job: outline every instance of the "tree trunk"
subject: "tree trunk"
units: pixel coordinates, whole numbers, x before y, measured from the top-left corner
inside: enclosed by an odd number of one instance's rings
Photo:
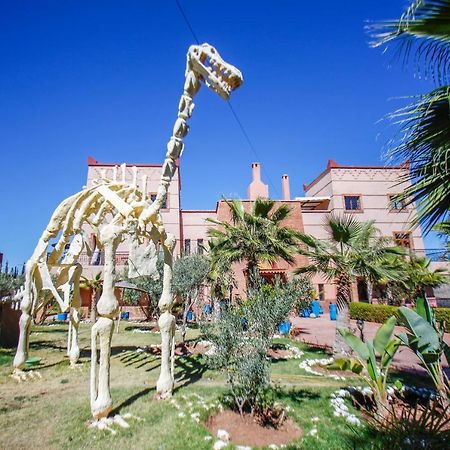
[[[192,301],[190,296],[189,295],[186,299],[181,328],[180,327],[181,342],[184,346],[185,340],[187,324],[187,317],[190,310],[193,305],[194,301],[193,300]]]
[[[338,313],[336,325],[336,330],[335,341],[333,349],[333,357],[346,357],[351,355],[351,350],[342,337],[338,330],[339,328],[350,329],[350,319],[349,306],[351,299],[351,281],[348,275],[344,274],[336,280],[337,284],[337,309]]]
[[[368,301],[371,305],[373,301],[373,285],[371,281],[367,280],[366,279],[367,293]]]
[[[386,290],[387,303],[388,305],[392,305],[394,304],[394,300],[392,290],[390,285],[388,284],[387,283]]]
[[[258,265],[256,261],[248,261],[247,268],[247,295],[251,295],[251,291],[253,290],[255,284],[255,280],[259,275],[259,270]]]

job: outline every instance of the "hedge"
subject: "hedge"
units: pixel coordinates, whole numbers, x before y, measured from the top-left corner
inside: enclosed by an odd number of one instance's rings
[[[387,319],[393,315],[397,315],[398,307],[385,305],[371,304],[360,302],[351,302],[350,305],[350,315],[351,319],[362,320],[369,322],[384,323]]]
[[[450,332],[450,308],[434,308],[435,315],[437,323],[438,322],[445,322],[445,330],[446,332]]]
[[[398,307],[386,305],[371,304],[359,302],[352,302],[350,305],[350,318],[356,320],[360,319],[368,322],[383,323],[390,317],[395,314],[399,318],[397,313]],[[445,322],[445,331],[450,333],[450,308],[441,308],[433,308],[437,322]]]

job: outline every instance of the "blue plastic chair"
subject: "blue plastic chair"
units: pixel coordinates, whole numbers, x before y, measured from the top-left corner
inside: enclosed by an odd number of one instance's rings
[[[60,321],[66,321],[68,317],[68,313],[66,312],[62,313],[58,313],[57,316],[57,320]]]
[[[278,327],[279,332],[282,334],[289,334],[290,330],[291,330],[292,324],[288,321],[281,323]]]

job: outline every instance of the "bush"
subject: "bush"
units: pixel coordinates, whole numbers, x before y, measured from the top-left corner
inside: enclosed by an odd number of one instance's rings
[[[445,332],[450,332],[450,308],[435,308],[432,310],[434,310],[436,321],[438,324],[443,323],[445,327]]]
[[[351,302],[350,305],[350,318],[357,320],[363,320],[369,322],[383,323],[393,315],[398,316],[397,311],[399,307],[384,305],[370,304],[359,302]]]
[[[305,308],[310,308],[311,301],[316,297],[310,279],[305,277],[300,277],[295,279],[291,283],[294,290],[295,288],[296,298],[294,305],[295,310],[297,313],[301,310]]]
[[[350,305],[350,319],[363,320],[368,322],[383,323],[394,314],[399,319],[398,311],[398,307],[385,305],[370,304],[359,302],[352,302]],[[450,308],[433,308],[437,323],[445,323],[445,332],[450,332]]]
[[[270,370],[269,363],[266,357],[274,333],[278,324],[287,319],[296,298],[295,286],[291,283],[273,286],[262,284],[262,280],[258,279],[254,282],[248,299],[243,301],[241,305],[233,304],[221,311],[220,318],[215,322],[201,324],[206,339],[212,342],[215,350],[208,358],[208,363],[212,368],[221,370],[226,374],[227,382],[233,402],[241,414],[247,411],[257,416],[262,414],[264,421],[275,412],[268,404],[267,391],[270,380]]]

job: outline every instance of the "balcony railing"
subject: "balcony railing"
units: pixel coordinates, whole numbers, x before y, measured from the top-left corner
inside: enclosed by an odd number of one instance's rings
[[[104,252],[98,252],[91,256],[87,255],[86,253],[82,253],[78,259],[79,263],[83,266],[97,266],[104,265],[105,260],[104,257]],[[116,252],[115,262],[117,266],[124,266],[128,265],[128,258],[129,252]]]

